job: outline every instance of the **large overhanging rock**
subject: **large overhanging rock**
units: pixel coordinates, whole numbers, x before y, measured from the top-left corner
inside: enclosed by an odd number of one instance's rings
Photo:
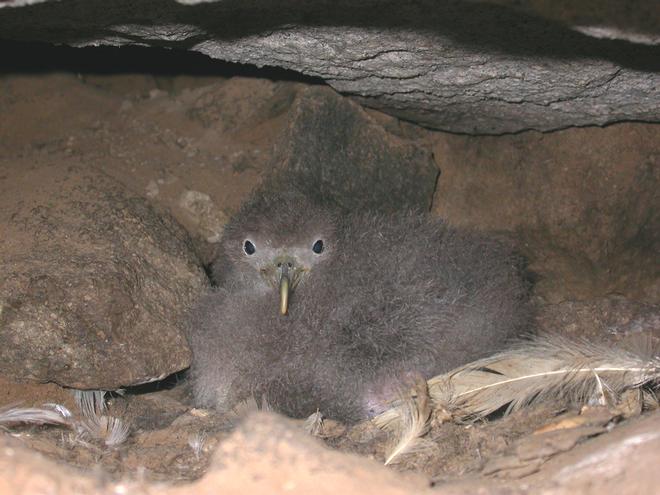
[[[660,50],[658,37],[648,31],[660,23],[653,16],[653,0],[640,0],[636,8],[650,15],[628,19],[600,19],[594,14],[590,25],[576,25],[582,16],[574,7],[565,12],[550,2],[521,2],[525,9],[511,10],[508,1],[471,2],[346,0],[307,2],[300,0],[277,2],[226,0],[219,1],[95,0],[11,0],[0,5],[19,7],[0,9],[0,31],[4,38],[61,42],[76,46],[140,44],[191,49],[225,61],[282,67],[322,79],[341,92],[358,97],[363,103],[430,127],[464,133],[505,133],[527,129],[550,130],[576,125],[600,125],[623,120],[660,121],[660,75]],[[643,23],[643,33],[635,33],[635,20]],[[601,11],[618,15],[618,8]],[[616,0],[599,2],[613,6]],[[528,14],[546,15],[547,19]]]

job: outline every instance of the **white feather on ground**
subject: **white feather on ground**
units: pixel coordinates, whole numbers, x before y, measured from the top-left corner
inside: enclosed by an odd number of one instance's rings
[[[102,416],[94,415],[96,416],[83,417],[76,425],[76,431],[84,438],[89,438],[102,441],[107,446],[112,447],[122,444],[127,438],[129,434],[129,426],[120,418],[103,415]]]
[[[303,424],[303,429],[308,433],[313,436],[321,436],[323,428],[323,416],[321,412],[317,410],[317,411],[306,418]]]
[[[435,405],[445,409],[461,419],[482,418],[506,406],[506,414],[536,401],[551,400],[577,404],[598,403],[606,404],[609,396],[615,402],[624,391],[660,381],[660,356],[649,347],[635,352],[621,347],[616,348],[584,341],[575,341],[556,336],[544,335],[519,344],[507,351],[467,365],[429,380],[429,391]]]
[[[651,386],[648,390],[642,390],[642,401],[644,406],[658,407],[658,400],[652,388],[660,382],[660,356],[650,345],[634,350],[609,347],[584,341],[572,341],[558,336],[544,335],[520,343],[509,350],[466,365],[445,374],[434,377],[427,382],[432,408],[419,409],[420,403],[410,397],[373,419],[377,426],[397,432],[399,441],[386,460],[387,465],[403,454],[412,450],[416,439],[426,434],[431,409],[455,420],[474,420],[482,418],[505,407],[506,414],[537,401],[549,400],[577,404],[596,403],[604,405],[618,401],[627,390]]]
[[[56,409],[52,408],[28,408],[12,407],[0,410],[0,426],[5,427],[18,424],[26,424],[43,425],[47,424],[69,426],[70,422],[69,418]]]
[[[89,390],[87,391],[75,390],[74,395],[75,400],[82,414],[82,418],[76,422],[74,428],[83,439],[90,439],[102,441],[106,446],[113,447],[122,444],[127,438],[129,434],[129,427],[122,419],[106,415],[107,405],[105,401],[106,392],[99,390]]]
[[[79,409],[83,416],[89,417],[103,414],[106,410],[106,405],[105,398],[106,392],[101,390],[73,390],[74,399]]]
[[[22,424],[45,425],[57,425],[69,427],[76,433],[80,440],[90,439],[102,441],[106,446],[117,446],[125,441],[129,433],[129,427],[123,420],[102,414],[106,411],[105,391],[86,391],[74,390],[74,399],[80,412],[80,417],[76,417],[64,405],[52,403],[45,404],[43,408],[23,408],[17,407],[0,410],[0,426]]]
[[[206,434],[203,432],[197,432],[192,434],[188,436],[187,442],[189,446],[192,450],[194,455],[195,455],[196,459],[199,459],[203,451],[206,440]]]
[[[396,408],[397,413],[395,418],[380,423],[376,420],[378,426],[398,433],[396,443],[385,460],[385,465],[391,464],[405,454],[418,451],[426,445],[420,438],[428,431],[429,421],[432,410],[427,384],[423,379],[419,379],[415,384],[413,396],[403,394],[400,402]]]

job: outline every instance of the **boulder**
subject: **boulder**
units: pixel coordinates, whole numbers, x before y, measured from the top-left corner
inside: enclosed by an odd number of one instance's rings
[[[434,212],[455,224],[490,230],[508,231],[520,241],[520,248],[530,260],[532,270],[539,275],[535,292],[551,303],[604,297],[614,292],[635,300],[660,304],[660,267],[656,261],[660,243],[660,211],[657,192],[660,187],[660,164],[657,144],[660,140],[660,126],[628,123],[604,128],[569,129],[549,134],[529,132],[512,136],[478,137],[437,134],[434,155],[441,172],[433,207]]]
[[[0,287],[0,371],[13,379],[56,383],[68,387],[109,390],[159,379],[188,366],[191,354],[177,322],[180,316],[207,284],[206,278],[196,259],[185,231],[165,213],[158,213],[142,199],[130,193],[115,180],[92,168],[77,164],[60,162],[48,166],[20,164],[4,168],[0,177]]]
[[[391,132],[356,103],[341,96],[328,88],[313,86],[301,91],[290,110],[287,128],[276,145],[274,166],[288,171],[282,176],[285,182],[295,180],[304,183],[306,190],[316,190],[319,198],[335,203],[350,211],[368,209],[392,212],[410,207],[425,210],[430,209],[438,173],[430,149]]]

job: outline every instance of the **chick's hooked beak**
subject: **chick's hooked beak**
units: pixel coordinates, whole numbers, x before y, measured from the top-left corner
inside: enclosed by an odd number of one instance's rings
[[[279,270],[279,283],[280,305],[280,312],[282,315],[286,315],[288,311],[288,303],[290,288],[289,268],[287,264],[283,264]]]
[[[280,315],[286,315],[288,311],[289,299],[290,295],[300,281],[305,270],[293,257],[285,257],[275,260],[276,273],[275,276],[275,286],[279,289],[280,301]]]

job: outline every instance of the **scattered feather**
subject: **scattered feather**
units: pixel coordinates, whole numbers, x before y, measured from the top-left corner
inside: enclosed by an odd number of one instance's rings
[[[602,381],[597,373],[593,371],[593,376],[595,384],[595,389],[593,395],[587,402],[589,405],[593,405],[606,406],[611,405],[608,399],[606,391],[606,385]]]
[[[55,425],[62,425],[71,428],[77,435],[77,443],[84,445],[90,445],[85,441],[89,439],[102,441],[105,445],[111,447],[119,445],[127,439],[129,432],[129,427],[123,420],[102,414],[106,411],[105,397],[106,391],[86,391],[74,390],[74,398],[80,412],[80,417],[76,417],[67,407],[61,404],[53,403],[44,404],[44,408],[22,408],[16,407],[0,410],[0,426],[20,424]]]
[[[65,418],[72,418],[73,416],[72,412],[65,406],[61,404],[55,403],[45,403],[44,406],[45,407],[49,408],[55,411]]]
[[[196,458],[199,459],[203,450],[204,445],[206,441],[206,435],[202,432],[192,433],[188,438],[188,444],[192,450]]]
[[[124,421],[119,418],[109,416],[104,414],[107,410],[107,406],[105,400],[106,392],[99,390],[90,390],[86,391],[74,390],[74,396],[75,400],[80,410],[82,417],[76,424],[76,428],[81,438],[97,440],[103,442],[106,446],[113,447],[121,444],[127,439],[129,432],[129,427]]]
[[[622,410],[624,416],[638,414],[643,409],[651,409],[660,407],[656,390],[660,382],[660,354],[647,339],[646,344],[632,349],[615,348],[583,341],[574,341],[558,336],[544,335],[521,342],[509,350],[463,366],[428,380],[427,396],[416,387],[416,397],[402,397],[392,402],[392,407],[373,419],[376,425],[397,435],[399,441],[387,458],[386,464],[390,464],[404,453],[415,450],[415,445],[428,429],[431,408],[428,399],[430,395],[434,417],[439,415],[445,420],[473,420],[482,419],[501,409],[507,414],[534,402],[549,400],[580,405],[591,404],[614,406]]]
[[[70,426],[70,419],[58,411],[48,408],[27,408],[14,407],[0,410],[0,426],[5,426],[21,424],[46,425],[44,424]]]
[[[61,438],[62,443],[71,447],[83,447],[89,450],[91,450],[98,454],[102,453],[98,446],[85,440],[79,432],[79,428],[76,423],[74,426],[74,431],[70,432],[66,435],[63,434]]]
[[[303,428],[306,432],[313,436],[321,436],[323,428],[323,416],[318,409],[316,412],[312,414],[304,421]]]
[[[254,396],[250,396],[248,399],[238,402],[228,414],[227,412],[227,419],[232,423],[240,421],[252,412],[261,411],[271,411],[272,409],[270,405],[266,400],[262,398],[258,401]]]
[[[101,390],[74,390],[73,393],[75,402],[83,416],[86,417],[101,416],[106,410],[106,405],[105,398],[106,392]]]
[[[107,446],[114,447],[123,443],[128,438],[129,432],[129,427],[124,421],[119,418],[108,416],[90,416],[82,419],[79,423],[79,432],[83,437],[88,436],[93,439],[102,441]]]
[[[638,352],[581,341],[572,341],[556,336],[542,336],[522,343],[508,351],[461,367],[449,373],[432,378],[428,383],[430,394],[436,407],[442,407],[461,419],[475,419],[482,418],[506,406],[505,413],[510,413],[533,402],[550,399],[581,404],[595,403],[606,404],[617,401],[626,390],[657,384],[660,379],[660,356],[656,353]]]
[[[382,429],[390,431],[394,431],[399,428],[401,417],[402,400],[396,400],[391,403],[391,407],[372,419],[376,426]]]
[[[104,443],[108,446],[116,446],[123,443],[128,438],[129,432],[129,425],[127,424],[120,418],[104,416],[103,426],[105,426],[104,431]]]
[[[399,459],[402,455],[418,451],[423,445],[420,439],[428,430],[429,423],[429,419],[431,415],[431,403],[427,384],[423,379],[419,379],[415,384],[414,391],[414,396],[402,397],[397,409],[398,421],[391,421],[387,424],[389,429],[393,431],[398,430],[398,441],[386,458],[385,465],[388,465]]]

